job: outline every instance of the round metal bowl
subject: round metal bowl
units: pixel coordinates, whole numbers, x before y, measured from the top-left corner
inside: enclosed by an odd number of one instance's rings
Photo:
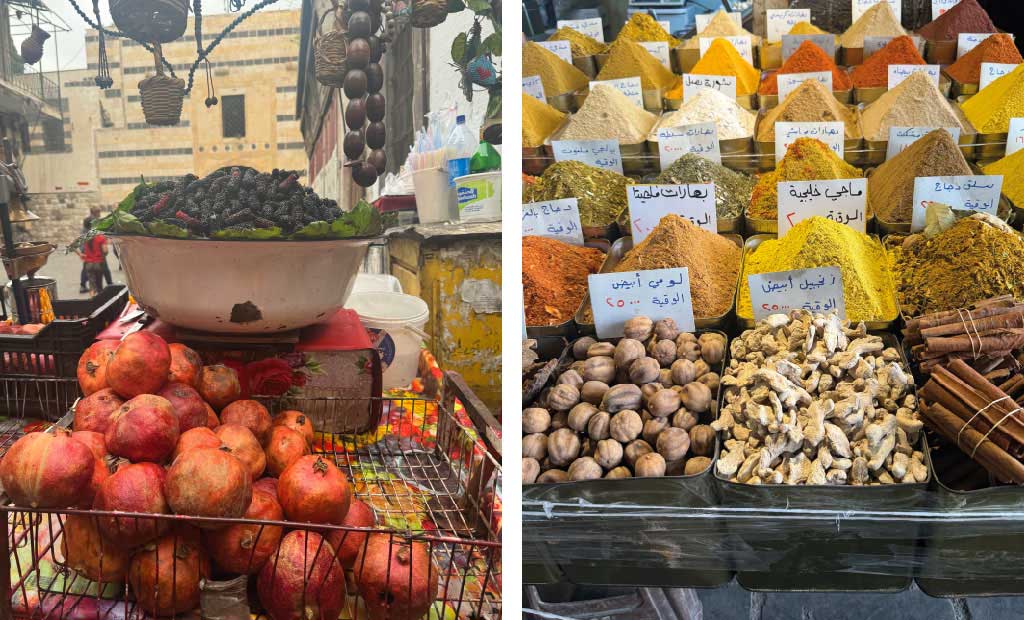
[[[372,239],[354,239],[314,241],[173,239],[141,236],[111,235],[119,253],[129,288],[138,304],[151,315],[176,326],[214,333],[271,333],[296,329],[326,320],[345,303]]]

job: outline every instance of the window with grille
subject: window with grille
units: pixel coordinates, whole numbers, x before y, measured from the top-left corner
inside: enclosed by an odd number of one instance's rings
[[[244,95],[229,95],[221,97],[223,137],[228,138],[236,138],[245,137],[246,133],[245,100]]]

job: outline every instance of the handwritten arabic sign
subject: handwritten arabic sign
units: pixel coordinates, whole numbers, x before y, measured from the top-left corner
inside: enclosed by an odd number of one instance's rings
[[[977,211],[996,215],[998,207],[1003,179],[1002,175],[960,175],[956,176],[915,177],[913,201],[912,232],[923,230],[925,224],[926,206],[927,202],[937,202],[951,206],[954,210]]]
[[[845,304],[842,275],[839,267],[830,266],[808,269],[749,275],[748,281],[752,306],[755,320],[761,320],[772,314],[787,313],[794,309],[804,309],[812,312],[821,313],[833,312],[841,318],[845,318]]]
[[[882,2],[888,2],[896,19],[900,20],[902,13],[901,0],[852,0],[852,22],[856,22],[861,16],[873,6]]]
[[[569,41],[554,40],[556,41],[544,41],[536,42],[558,56],[567,63],[572,63],[571,46]]]
[[[557,20],[556,27],[558,28],[567,27],[604,43],[603,24],[601,18],[588,18],[590,19],[568,20]]]
[[[644,104],[643,98],[641,81],[639,77],[630,77],[624,78],[589,82],[591,91],[595,86],[600,85],[610,86],[618,90],[628,98],[636,105],[642,108]]]
[[[851,227],[862,233],[866,232],[866,213],[867,179],[850,179],[779,182],[777,187],[778,191],[778,236],[784,236],[791,227],[804,220],[817,215]]]
[[[724,39],[730,43],[744,60],[753,65],[752,46],[751,37],[744,35],[737,36],[715,37],[699,37],[700,55],[702,58],[714,40],[719,38]]]
[[[830,57],[834,57],[835,51],[835,36],[831,34],[815,35],[790,35],[786,34],[781,37],[782,41],[782,57],[783,61],[787,60],[800,46],[805,41],[810,41],[815,45],[820,48]]]
[[[643,47],[655,58],[667,68],[671,69],[671,63],[669,55],[668,43],[663,41],[659,41],[655,42],[638,42]]]
[[[957,58],[961,57],[993,34],[994,33],[958,33]]]
[[[831,71],[823,71],[821,72],[809,72],[803,73],[777,74],[779,102],[783,101],[790,93],[801,85],[805,80],[814,80],[823,84],[827,90],[831,91],[833,87],[832,80],[833,76]]]
[[[573,160],[622,174],[622,159],[618,142],[614,140],[593,140],[589,141],[552,141],[553,156],[556,162]]]
[[[589,275],[588,281],[597,337],[603,339],[623,336],[624,322],[636,316],[646,316],[656,321],[667,318],[673,318],[682,332],[692,332],[695,328],[687,267],[644,271],[598,274]]]
[[[1024,148],[1024,118],[1009,118],[1009,126],[1006,150],[1006,155],[1010,155]]]
[[[701,90],[705,89],[716,90],[733,99],[736,99],[736,76],[731,76],[685,74],[682,76],[683,88],[683,98],[684,102],[695,96]]]
[[[663,216],[670,214],[675,214],[688,219],[696,225],[717,234],[717,221],[715,191],[715,184],[681,184],[679,185],[627,185],[627,194],[634,247],[639,244],[656,227]]]
[[[535,76],[523,77],[522,81],[524,93],[537,99],[542,102],[546,102],[545,94],[542,82],[540,76]]]
[[[720,164],[721,160],[721,154],[716,125],[711,122],[669,128],[658,128],[658,145],[662,171],[683,155],[693,153]]]
[[[892,126],[889,130],[887,147],[886,160],[890,159],[907,148],[917,140],[938,128],[936,127],[912,127]],[[949,132],[954,142],[959,142],[961,129],[958,127],[941,128]]]
[[[982,62],[981,66],[979,86],[979,90],[986,88],[992,82],[1016,69],[1019,65],[1015,63],[998,63]]]
[[[584,241],[577,198],[569,198],[558,200],[523,204],[522,227],[522,236],[528,236],[534,235],[553,238],[577,245],[583,245]]]
[[[913,73],[926,73],[937,87],[939,83],[940,65],[920,65],[890,64],[888,67],[888,89],[892,89],[899,84]]]
[[[698,33],[706,29],[710,21],[711,21],[718,12],[713,12],[709,13],[695,14],[696,29]],[[736,25],[742,28],[742,13],[737,11],[738,12],[729,12],[728,15]]]
[[[931,0],[932,20],[937,19],[942,14],[959,4],[960,0]]]
[[[834,121],[832,122],[776,122],[775,127],[775,156],[777,164],[783,158],[789,145],[802,137],[808,137],[817,139],[829,146],[840,158],[844,156],[845,127],[843,121]]]
[[[767,38],[769,42],[777,43],[781,41],[781,37],[789,32],[797,23],[804,22],[810,22],[811,9],[767,9]]]

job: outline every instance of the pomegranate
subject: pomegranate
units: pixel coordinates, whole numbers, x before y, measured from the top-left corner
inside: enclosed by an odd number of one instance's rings
[[[205,402],[197,391],[191,386],[181,383],[169,383],[162,388],[157,395],[170,401],[174,414],[178,418],[180,433],[197,427],[206,426],[208,418]]]
[[[113,415],[105,436],[108,451],[113,455],[126,458],[133,462],[147,461],[161,464],[171,455],[179,439],[178,419],[171,413],[161,408],[150,406],[141,406],[126,411],[120,410]]]
[[[165,470],[154,462],[123,465],[100,485],[92,507],[96,510],[163,514],[169,512],[163,489]],[[104,516],[99,518],[98,526],[105,539],[122,548],[130,549],[154,540],[169,528],[167,520],[145,518]]]
[[[216,429],[215,433],[224,445],[231,449],[231,454],[243,462],[249,470],[252,480],[258,479],[263,473],[267,464],[267,458],[259,442],[249,428],[236,424],[223,424]]]
[[[184,452],[177,458],[167,472],[164,489],[168,502],[174,512],[181,515],[237,518],[243,515],[251,502],[252,490],[251,476],[246,465],[232,454],[228,448],[198,448]],[[203,529],[215,529],[222,526],[215,524],[202,524]]]
[[[346,594],[344,571],[334,558],[332,549],[322,536],[314,532],[295,530],[284,535],[278,550],[261,569],[257,582],[257,590],[260,601],[272,620],[324,620],[337,618],[342,611]]]
[[[171,457],[172,462],[182,453],[188,450],[198,448],[218,448],[223,445],[221,440],[213,431],[206,427],[200,427],[191,429],[182,433],[174,450]]]
[[[6,493],[16,505],[38,508],[64,508],[78,504],[89,492],[94,469],[95,458],[89,446],[74,439],[69,431],[59,430],[53,433],[32,432],[18,439],[9,449],[0,464],[0,480]]]
[[[301,433],[286,426],[273,426],[270,432],[270,437],[266,445],[266,451],[267,471],[270,476],[280,476],[285,469],[300,458],[310,454],[310,447]]]
[[[210,562],[200,543],[199,536],[190,530],[180,533],[176,532],[163,537],[139,551],[131,559],[128,574],[128,582],[140,608],[149,614],[165,617],[186,612],[198,607],[200,598],[200,581],[210,576]]]
[[[83,398],[75,405],[75,413],[73,427],[75,431],[95,431],[101,433],[106,431],[111,414],[123,405],[125,401],[111,389],[105,388],[94,392]]]
[[[277,478],[271,477],[265,477],[253,483],[254,490],[260,490],[270,494],[276,499],[277,497],[277,488],[278,482]]]
[[[118,412],[124,413],[140,407],[146,406],[158,408],[174,416],[174,410],[172,404],[166,398],[152,394],[143,394],[126,401],[118,410]]]
[[[200,376],[198,389],[203,398],[217,411],[222,409],[229,404],[241,398],[241,387],[237,374],[232,368],[222,365],[203,366]]]
[[[346,477],[337,466],[319,455],[309,455],[300,458],[288,467],[279,477],[278,490],[278,498],[288,519],[292,521],[342,525],[351,499],[351,491]]]
[[[261,404],[254,400],[238,400],[228,405],[221,411],[220,418],[222,424],[237,424],[248,427],[261,443],[265,441],[269,430],[272,424],[272,419],[267,409]]]
[[[220,425],[220,421],[216,413],[211,406],[207,403],[205,403],[207,412],[207,422],[206,424],[208,428],[213,429]]]
[[[87,396],[109,387],[107,381],[107,368],[109,363],[120,343],[116,340],[102,340],[94,343],[87,348],[80,358],[77,368],[77,378],[83,393]]]
[[[287,410],[279,413],[273,418],[272,423],[275,426],[284,426],[300,432],[305,438],[308,444],[312,446],[314,439],[314,429],[312,424],[308,417],[301,412],[293,410]]]
[[[168,345],[170,354],[170,369],[167,379],[168,383],[182,383],[194,387],[198,385],[199,377],[202,367],[202,360],[198,353],[185,345],[178,343],[172,343]]]
[[[107,382],[121,397],[130,398],[143,394],[157,393],[166,381],[170,368],[170,351],[165,341],[161,337],[149,332],[141,331],[126,335],[114,353],[107,367]]]
[[[107,583],[116,583],[124,581],[128,569],[129,555],[125,551],[107,543],[101,538],[95,519],[88,516],[71,514],[65,517],[62,540],[62,550],[65,565],[92,581]]]
[[[384,533],[375,533],[370,535],[365,547],[356,560],[354,567],[356,585],[368,611],[370,620],[419,620],[429,609],[436,599],[438,577],[432,564],[427,543],[410,540]]]
[[[338,561],[347,569],[351,569],[367,541],[370,533],[339,530],[332,530],[328,536],[328,540],[336,551]],[[375,517],[371,508],[365,503],[357,499],[353,499],[342,525],[353,527],[369,528],[376,525]]]
[[[278,547],[282,534],[282,528],[278,526],[263,526],[253,524],[231,525],[223,529],[206,533],[206,547],[213,561],[222,571],[233,574],[256,574]],[[270,494],[263,491],[254,490],[250,504],[243,517],[247,519],[283,521],[283,512],[276,499]]]
[[[73,431],[70,436],[77,441],[84,444],[89,447],[95,457],[102,460],[106,458],[108,454],[103,433],[91,431]]]
[[[95,496],[103,482],[111,475],[105,460],[99,459],[94,459],[94,463],[91,480],[86,492],[82,496],[76,506],[87,509],[92,507]]]

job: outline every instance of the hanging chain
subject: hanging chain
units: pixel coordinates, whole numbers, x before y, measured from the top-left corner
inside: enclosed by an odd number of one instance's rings
[[[115,38],[123,38],[133,40],[149,52],[153,54],[154,50],[152,45],[146,42],[137,40],[121,32],[104,29],[99,23],[93,22],[77,3],[76,0],[68,0],[78,15],[92,28],[105,35]],[[171,76],[176,77],[172,65],[165,59],[163,59],[163,64],[170,72]]]
[[[244,12],[240,14],[221,32],[216,37],[205,49],[199,52],[199,55],[189,70],[187,86],[185,92],[187,96],[190,93],[194,84],[194,76],[199,66],[220,43],[223,39],[239,25],[260,10],[277,2],[280,0],[262,0]]]
[[[96,85],[101,89],[109,89],[113,84],[113,80],[110,75],[109,66],[109,61],[107,53],[105,35],[101,30],[99,33],[98,50],[99,54],[98,63],[98,73],[95,79]],[[99,0],[93,0],[93,9],[98,22],[101,20],[100,15]]]

